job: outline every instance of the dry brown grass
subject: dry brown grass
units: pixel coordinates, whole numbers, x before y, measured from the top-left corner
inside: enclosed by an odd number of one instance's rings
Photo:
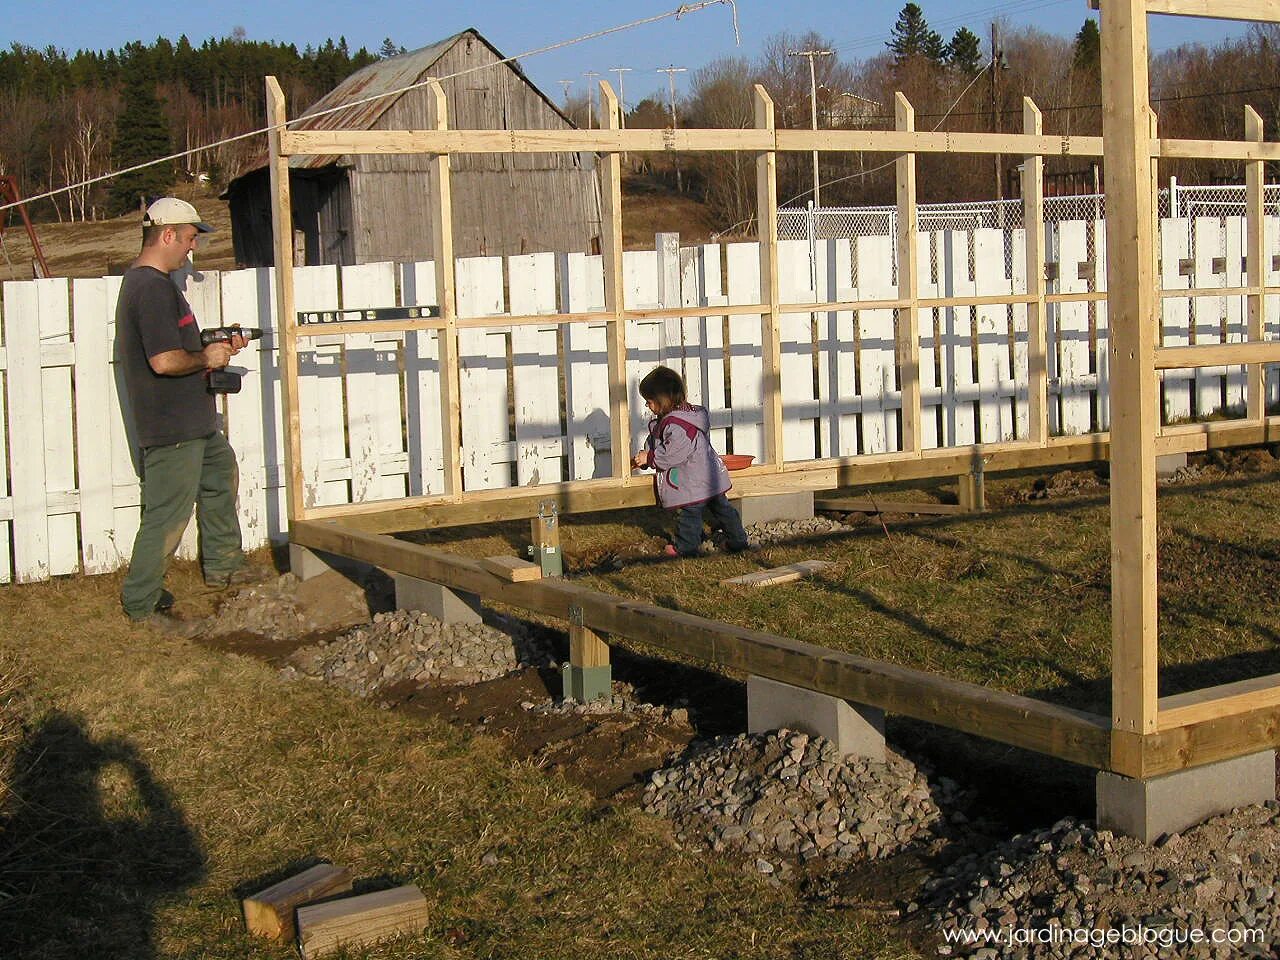
[[[288,957],[296,954],[252,941],[242,932],[238,896],[321,856],[349,865],[364,889],[413,881],[429,898],[432,919],[423,936],[350,956],[376,958],[474,957],[901,957],[890,932],[843,911],[813,906],[733,865],[675,847],[663,823],[626,808],[600,812],[588,793],[505,753],[494,740],[378,709],[318,683],[284,681],[263,664],[130,629],[117,610],[118,575],[0,588],[0,616],[8,626],[0,648],[33,678],[19,705],[26,732],[18,748],[25,811],[8,819],[0,836],[0,874],[8,897],[0,914],[0,940],[25,958]],[[196,571],[181,566],[172,580],[180,595],[196,589]]]

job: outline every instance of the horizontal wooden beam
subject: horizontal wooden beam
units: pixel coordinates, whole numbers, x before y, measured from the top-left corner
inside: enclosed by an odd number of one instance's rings
[[[956,154],[980,154],[1008,153],[1026,155],[1099,157],[1103,154],[1103,138],[1091,136],[1059,136],[1008,133],[865,130],[836,130],[778,129],[776,150],[790,152],[815,151]]]
[[[288,131],[281,135],[281,150],[289,155],[337,156],[343,155],[489,153],[623,152],[759,151],[773,149],[773,137],[769,132],[750,129],[622,130],[536,130],[334,130]]]
[[[1147,0],[1147,12],[1153,14],[1264,22],[1280,22],[1280,2],[1276,0]]]
[[[1280,142],[1194,140],[1188,139],[1158,139],[1151,141],[1151,155],[1156,158],[1167,159],[1209,159],[1271,161],[1280,160]]]
[[[1266,363],[1280,362],[1280,341],[1252,342],[1198,345],[1181,347],[1158,347],[1155,351],[1155,368],[1159,370],[1193,368],[1235,364]]]
[[[916,454],[890,453],[788,463],[779,470],[768,466],[754,466],[734,473],[734,496],[766,495],[807,490],[822,491],[881,483],[955,476],[981,463],[987,473],[1105,461],[1110,457],[1109,433],[1050,438],[1044,446],[1024,441],[926,450]],[[543,503],[554,503],[561,515],[651,506],[655,502],[651,477],[636,476],[620,481],[611,478],[562,482],[537,486],[470,491],[459,497],[438,495],[307,508],[305,520],[346,518],[355,529],[381,533],[449,527],[534,517]],[[1165,427],[1156,439],[1157,454],[1186,453],[1248,445],[1280,442],[1280,415],[1262,421],[1218,421]]]
[[[1156,732],[1143,737],[1116,735],[1121,748],[1114,754],[1112,769],[1126,776],[1148,778],[1223,760],[1255,753],[1280,746],[1280,704],[1249,706],[1250,699],[1242,697],[1230,707],[1240,711],[1191,721],[1172,727],[1161,726]]]
[[[1227,716],[1249,712],[1256,709],[1280,707],[1280,674],[1269,675],[1165,697],[1159,700],[1158,729],[1169,730]]]
[[[1101,157],[1101,137],[885,130],[789,130],[712,129],[652,130],[294,130],[281,133],[281,152],[288,156],[326,156],[404,154],[604,152],[809,152],[813,151],[957,154],[990,154],[999,152],[1029,155]]]
[[[1110,757],[1110,722],[1108,718],[895,665],[862,658],[786,638],[588,589],[558,578],[512,584],[485,571],[479,561],[386,536],[367,533],[338,522],[299,521],[290,528],[292,542],[559,619],[575,621],[595,632],[621,637],[740,672],[765,677],[1093,767],[1105,768]]]

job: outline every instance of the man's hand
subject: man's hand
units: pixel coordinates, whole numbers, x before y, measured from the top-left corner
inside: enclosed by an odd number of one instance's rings
[[[205,359],[205,364],[208,369],[222,369],[228,365],[232,356],[236,353],[239,348],[234,346],[234,340],[231,344],[224,342],[213,342],[202,348]],[[233,339],[240,341],[240,346],[244,345],[243,338],[237,337]]]

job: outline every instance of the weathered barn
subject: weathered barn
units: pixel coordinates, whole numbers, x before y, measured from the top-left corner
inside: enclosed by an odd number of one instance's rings
[[[447,96],[450,129],[570,129],[575,125],[512,63],[502,63],[503,56],[473,28],[432,45],[372,64],[350,76],[308,110],[292,129],[424,129],[429,125],[425,86],[361,103],[353,103],[438,77]],[[300,264],[335,264],[425,260],[433,257],[427,156],[419,155],[364,155],[343,157],[294,157],[290,160],[293,216]],[[546,251],[590,251],[600,234],[600,212],[594,153],[569,154],[471,154],[452,157],[452,188],[455,253],[459,256],[504,255]],[[235,255],[242,266],[263,266],[273,264],[269,178],[265,163],[233,180],[228,189]],[[314,115],[349,102],[354,105],[319,117]]]

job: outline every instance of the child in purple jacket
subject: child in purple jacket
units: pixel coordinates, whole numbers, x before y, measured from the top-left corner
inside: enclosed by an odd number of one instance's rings
[[[722,529],[727,541],[726,546],[730,552],[745,550],[750,545],[739,514],[724,495],[732,486],[725,466],[711,445],[708,433],[710,416],[705,408],[687,402],[684,382],[677,371],[659,365],[642,379],[638,389],[655,418],[649,425],[649,434],[644,448],[634,456],[632,463],[636,469],[652,468],[657,471],[656,484],[658,501],[663,508],[677,511],[675,541],[664,549],[667,556],[697,556],[703,537],[704,512],[709,515],[713,526]]]

